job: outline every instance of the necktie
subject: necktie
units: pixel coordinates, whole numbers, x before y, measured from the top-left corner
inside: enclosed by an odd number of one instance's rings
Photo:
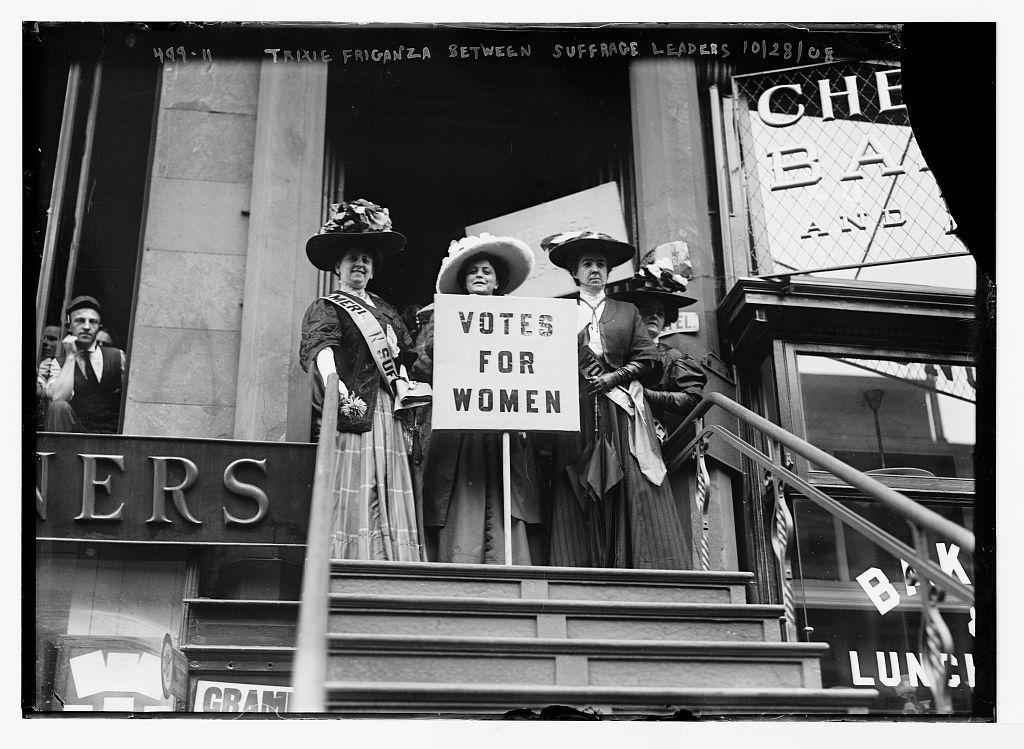
[[[580,297],[580,301],[590,309],[591,315],[591,322],[584,328],[585,334],[585,345],[589,344],[593,341],[596,342],[596,346],[600,348],[599,328],[597,311],[601,303],[600,301],[597,306],[592,305],[584,299]]]
[[[98,383],[98,379],[91,364],[90,352],[87,350],[83,350],[78,353],[79,365],[81,368],[83,374],[87,380],[94,380]]]

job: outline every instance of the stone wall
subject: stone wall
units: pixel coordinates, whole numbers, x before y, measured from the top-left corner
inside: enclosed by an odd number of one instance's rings
[[[232,437],[234,431],[237,376],[249,226],[248,222],[261,65],[256,61],[229,61],[212,63],[165,65],[161,87],[133,337],[123,432],[131,434],[201,437]]]

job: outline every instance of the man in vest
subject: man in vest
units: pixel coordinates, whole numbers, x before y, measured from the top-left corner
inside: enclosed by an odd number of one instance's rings
[[[116,348],[98,345],[96,338],[101,326],[100,305],[94,297],[80,296],[72,300],[66,309],[66,322],[69,333],[61,342],[64,359],[58,374],[46,383],[45,392],[51,401],[46,418],[46,430],[60,432],[112,433],[117,432],[125,361],[124,352]]]

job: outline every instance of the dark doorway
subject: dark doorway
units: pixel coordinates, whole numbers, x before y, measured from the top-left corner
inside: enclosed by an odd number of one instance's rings
[[[531,59],[527,61],[425,61],[389,67],[332,65],[328,98],[328,154],[333,154],[340,176],[333,200],[363,197],[390,208],[396,230],[408,236],[408,250],[374,278],[372,289],[400,308],[431,302],[437,270],[451,240],[464,236],[466,226],[615,180],[620,185],[627,227],[631,227],[633,211],[628,73],[623,65],[561,66],[553,61]]]

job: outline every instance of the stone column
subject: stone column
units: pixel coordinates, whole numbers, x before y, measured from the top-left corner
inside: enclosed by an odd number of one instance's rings
[[[719,353],[712,217],[709,212],[709,165],[705,157],[705,138],[699,99],[707,94],[698,88],[696,63],[689,58],[644,59],[631,62],[630,84],[638,224],[638,243],[641,254],[665,242],[682,240],[689,246],[693,275],[687,290],[699,301],[685,310],[699,315],[699,334],[686,336],[681,348],[699,361],[708,352]],[[714,495],[709,512],[713,569],[735,569],[737,556],[731,503],[732,499],[729,466],[739,470],[738,455],[712,440],[709,454],[720,461],[707,461]],[[701,531],[699,514],[693,506],[694,486],[692,463],[672,480],[673,489],[684,517],[687,504],[693,513],[690,522],[694,549],[698,549]],[[735,387],[725,379],[705,369],[708,375],[707,391],[718,391],[735,398]],[[736,424],[713,413],[708,416],[709,423],[722,423],[735,432]]]
[[[306,441],[309,437],[310,404],[308,378],[298,364],[301,316],[316,294],[317,272],[305,257],[304,242],[320,225],[328,68],[323,63],[278,63],[262,61],[257,115],[239,359],[234,437],[241,440]]]
[[[714,256],[712,246],[712,225],[707,184],[710,166],[706,163],[695,61],[686,58],[637,60],[631,64],[630,83],[640,252],[644,253],[665,242],[681,240],[689,245],[693,274],[689,289],[699,302],[685,310],[700,315],[700,331],[694,341],[694,349],[718,352]]]

